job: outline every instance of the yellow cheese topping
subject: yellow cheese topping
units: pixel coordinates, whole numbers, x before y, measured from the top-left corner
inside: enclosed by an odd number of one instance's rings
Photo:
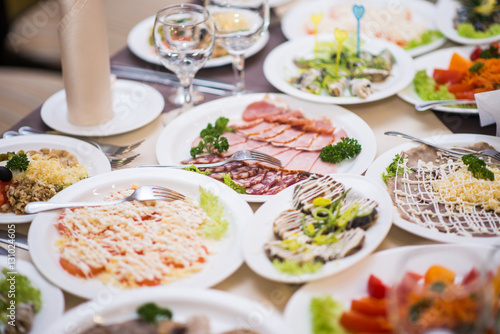
[[[453,172],[442,173],[443,178],[432,183],[433,188],[445,201],[453,203],[457,205],[464,205],[464,210],[474,210],[476,206],[482,207],[486,210],[492,210],[500,214],[500,170],[497,168],[488,167],[494,173],[495,177],[494,181],[485,180],[476,178],[468,171],[466,166],[461,166],[459,169]]]

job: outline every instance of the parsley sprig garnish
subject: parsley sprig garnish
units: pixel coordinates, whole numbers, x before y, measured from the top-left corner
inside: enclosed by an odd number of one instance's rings
[[[487,180],[494,181],[495,177],[494,173],[487,168],[485,161],[472,154],[469,154],[462,156],[462,161],[468,166],[467,168],[472,174],[472,175],[478,179],[483,179]]]
[[[29,159],[25,153],[21,151],[17,154],[11,157],[9,161],[7,163],[5,167],[6,167],[11,170],[26,171],[28,167],[29,163]]]
[[[234,129],[226,126],[230,120],[224,117],[219,117],[212,126],[210,122],[206,128],[201,131],[200,134],[201,140],[197,146],[191,148],[190,153],[193,158],[200,154],[204,153],[211,154],[215,152],[221,153],[228,150],[229,146],[228,141],[226,137],[220,136],[225,132],[234,132]]]
[[[346,137],[342,137],[340,142],[334,144],[330,144],[326,146],[321,150],[320,157],[322,161],[332,163],[338,163],[346,159],[351,158],[357,155],[361,152],[361,146],[356,139]]]

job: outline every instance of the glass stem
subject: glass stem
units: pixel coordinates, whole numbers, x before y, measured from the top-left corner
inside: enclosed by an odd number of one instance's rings
[[[236,54],[232,55],[233,64],[233,68],[235,76],[235,84],[234,93],[237,94],[243,93],[245,89],[245,76],[244,69],[245,59],[243,54]]]
[[[179,76],[180,84],[180,85],[183,89],[182,88],[184,95],[184,102],[182,106],[182,111],[186,111],[194,106],[193,97],[193,87],[192,83],[193,79],[193,76]]]

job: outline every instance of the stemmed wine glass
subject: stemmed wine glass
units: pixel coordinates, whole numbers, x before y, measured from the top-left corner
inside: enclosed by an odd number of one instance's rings
[[[192,4],[180,4],[166,7],[160,10],[156,15],[153,31],[153,38],[155,46],[161,62],[165,67],[176,74],[185,93],[184,102],[182,106],[182,112],[193,106],[193,94],[192,81],[197,71],[204,66],[211,56],[214,48],[214,27],[213,22],[209,13],[203,6]]]
[[[270,17],[268,0],[205,0],[205,7],[209,10],[214,22],[215,30],[215,34],[218,44],[225,48],[232,57],[235,76],[235,93],[241,93],[245,90],[244,71],[244,57],[250,47],[256,43],[268,29]]]

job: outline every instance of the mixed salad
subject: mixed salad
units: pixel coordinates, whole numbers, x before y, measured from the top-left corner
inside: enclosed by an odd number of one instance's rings
[[[331,295],[320,295],[312,298],[310,302],[311,322],[311,333],[316,334],[336,333],[340,334],[357,333],[396,333],[402,331],[406,333],[421,333],[438,328],[447,328],[455,333],[472,333],[481,315],[482,300],[476,291],[482,288],[487,289],[489,285],[481,285],[480,274],[476,268],[472,268],[469,272],[462,276],[441,265],[432,265],[422,274],[412,271],[406,272],[398,283],[392,286],[388,285],[375,275],[370,275],[367,281],[364,296],[351,300],[349,309],[344,308],[343,303],[334,299]],[[489,274],[493,287],[493,294],[498,297],[500,270]],[[498,301],[493,301],[493,315],[498,311]]]
[[[458,0],[459,4],[460,4],[453,22],[454,27],[459,35],[463,37],[476,39],[492,37],[500,34],[500,6],[497,0]]]
[[[421,70],[417,72],[413,82],[416,92],[421,99],[426,101],[435,100],[474,99],[474,94],[484,92],[500,89],[500,55],[498,42],[494,42],[486,47],[477,46],[467,58],[455,52],[452,56],[448,68],[443,69],[437,68],[433,70],[432,77],[428,76],[425,70]]]

